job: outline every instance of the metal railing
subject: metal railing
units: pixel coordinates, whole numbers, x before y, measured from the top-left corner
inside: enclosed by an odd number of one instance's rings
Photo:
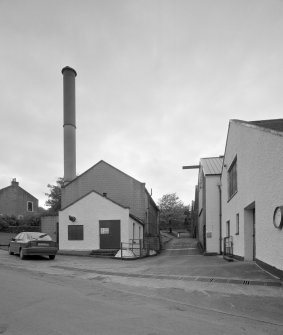
[[[159,236],[153,236],[149,237],[145,237],[144,239],[130,239],[129,242],[121,242],[120,246],[121,258],[139,258],[147,256],[151,254],[151,250],[152,251],[159,253],[161,249],[161,245],[160,238]]]
[[[231,236],[227,237],[225,237],[224,240],[224,246],[223,255],[224,257],[228,257],[232,258],[233,256],[233,237]]]
[[[122,260],[124,258],[139,258],[143,256],[144,256],[143,247],[143,240],[141,239],[130,239],[130,241],[128,242],[121,242],[120,246],[121,256]]]

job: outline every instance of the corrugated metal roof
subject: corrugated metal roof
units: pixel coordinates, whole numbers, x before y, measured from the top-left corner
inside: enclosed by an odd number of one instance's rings
[[[223,159],[223,157],[210,157],[208,158],[202,158],[200,159],[200,163],[203,168],[203,171],[205,175],[219,175],[221,174]]]

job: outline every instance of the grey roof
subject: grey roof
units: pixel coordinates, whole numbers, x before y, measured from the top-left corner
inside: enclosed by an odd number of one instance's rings
[[[200,158],[200,164],[203,168],[203,171],[205,175],[220,175],[221,173],[222,168],[223,158],[222,156],[218,157]]]
[[[261,128],[261,130],[270,131],[270,130],[273,132],[282,133],[283,131],[283,119],[272,119],[253,121],[246,121],[234,119],[233,119],[229,121],[232,122],[234,122],[241,123],[241,124],[249,126],[249,125],[254,126]]]
[[[266,128],[281,132],[283,132],[283,119],[271,119],[269,120],[264,120],[254,121],[248,122],[252,124],[253,124],[257,126]]]

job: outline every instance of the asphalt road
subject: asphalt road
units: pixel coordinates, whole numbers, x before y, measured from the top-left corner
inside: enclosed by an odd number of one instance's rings
[[[0,249],[0,334],[27,335],[83,334],[102,335],[107,334],[128,335],[207,334],[279,334],[283,334],[283,294],[281,288],[263,287],[245,287],[237,285],[213,284],[170,279],[148,278],[142,276],[146,270],[158,266],[158,262],[167,263],[167,269],[173,257],[169,249],[164,255],[137,261],[126,261],[65,256],[58,255],[54,262],[37,256],[23,261],[16,256],[10,256],[4,251]],[[127,274],[141,274],[140,278],[126,275]],[[102,270],[99,274],[96,269]],[[117,275],[113,274],[117,270]]]

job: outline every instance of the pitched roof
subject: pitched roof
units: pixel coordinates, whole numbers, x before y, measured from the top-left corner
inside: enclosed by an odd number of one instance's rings
[[[254,128],[260,130],[264,131],[269,132],[276,135],[283,136],[283,119],[270,119],[266,120],[250,121],[245,121],[236,119],[232,119],[229,123],[229,127],[230,127],[230,123],[236,123],[241,124],[245,126]]]
[[[136,181],[140,183],[141,184],[146,184],[142,182],[141,182],[127,174],[120,170],[108,163],[103,160],[101,160],[95,164],[85,171],[84,172],[77,176],[66,185],[62,186],[65,187],[67,187],[76,180],[80,178],[85,174],[86,174],[91,170],[95,168],[95,167],[99,165],[104,164],[110,167],[115,170],[131,179]]]
[[[252,121],[248,123],[253,124],[257,126],[273,130],[281,132],[283,132],[283,119],[269,119],[271,120],[266,120]]]
[[[92,193],[94,193],[107,200],[122,208],[126,209],[130,209],[131,208],[122,205],[116,202],[109,198],[104,196],[98,192],[94,190],[91,190],[91,191],[85,194],[71,203],[64,207],[59,210],[62,211],[73,205],[83,199],[88,196]]]
[[[200,159],[200,163],[203,169],[204,174],[207,175],[220,175],[221,173],[223,160],[223,156],[219,156],[221,157],[214,157],[202,158]]]

